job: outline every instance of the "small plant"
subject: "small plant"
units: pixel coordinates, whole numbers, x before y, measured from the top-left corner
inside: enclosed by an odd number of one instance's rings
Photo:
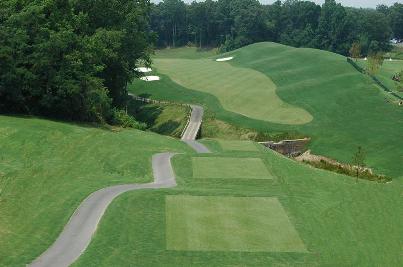
[[[379,52],[378,53],[372,54],[368,57],[367,69],[366,69],[367,71],[370,75],[374,76],[378,73],[380,69],[383,64],[384,60],[383,53]]]

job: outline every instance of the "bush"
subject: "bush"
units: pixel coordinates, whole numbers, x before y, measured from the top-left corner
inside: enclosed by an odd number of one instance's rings
[[[124,110],[114,109],[113,111],[111,123],[114,125],[116,125],[120,126],[124,128],[132,128],[141,130],[145,130],[147,126],[146,124],[136,121],[135,118],[127,114]]]

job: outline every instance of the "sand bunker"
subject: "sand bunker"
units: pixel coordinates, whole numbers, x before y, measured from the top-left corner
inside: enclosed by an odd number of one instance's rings
[[[133,69],[138,72],[145,73],[151,72],[153,70],[150,68],[143,67],[140,67]]]
[[[144,81],[156,81],[160,80],[160,77],[158,76],[147,76],[139,78]]]
[[[217,62],[221,62],[228,61],[232,60],[234,57],[225,57],[227,58],[222,58],[216,59]]]

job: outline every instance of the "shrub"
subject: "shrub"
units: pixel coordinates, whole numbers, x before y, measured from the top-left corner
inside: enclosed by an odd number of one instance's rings
[[[147,126],[143,123],[138,122],[135,118],[127,114],[124,110],[114,109],[113,112],[111,122],[113,125],[117,125],[120,126],[124,128],[132,128],[141,130],[145,130]]]

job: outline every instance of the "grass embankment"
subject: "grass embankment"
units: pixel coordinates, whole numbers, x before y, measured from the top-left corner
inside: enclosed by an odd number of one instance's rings
[[[59,234],[70,217],[81,201],[94,191],[112,185],[131,183],[143,183],[152,181],[151,158],[154,153],[169,151],[185,152],[189,150],[185,145],[175,139],[135,130],[121,130],[115,131],[32,118],[21,118],[0,116],[0,266],[23,266],[35,258],[49,247]]]
[[[378,73],[375,75],[381,83],[387,87],[390,90],[394,92],[400,96],[403,97],[403,91],[399,90],[398,87],[399,83],[393,80],[392,78],[394,75],[403,71],[403,60],[394,60],[390,61],[387,59],[385,59]],[[367,61],[361,59],[356,62],[364,69],[368,68],[367,67]]]
[[[130,266],[134,264],[141,266],[398,266],[402,262],[401,245],[403,210],[401,203],[402,184],[398,181],[388,184],[381,184],[365,181],[355,182],[354,178],[317,169],[295,162],[249,142],[228,142],[203,140],[215,153],[211,155],[176,155],[173,160],[179,186],[174,189],[149,192],[130,192],[114,201],[106,213],[96,234],[88,249],[74,266]],[[241,161],[259,158],[266,168],[259,173],[267,179],[228,178],[226,174],[233,173],[234,165]],[[220,177],[210,171],[210,162],[223,157]],[[195,160],[204,159],[208,162],[200,162],[195,166]]]
[[[403,128],[403,109],[386,101],[384,92],[378,88],[370,78],[360,73],[347,62],[345,57],[328,52],[312,49],[299,49],[272,43],[258,43],[223,55],[212,57],[211,61],[218,57],[234,56],[234,60],[221,64],[229,64],[235,67],[251,69],[264,74],[272,80],[277,88],[276,93],[283,102],[306,110],[314,117],[313,121],[304,125],[281,125],[253,119],[224,109],[220,99],[211,94],[186,88],[172,81],[168,76],[161,74],[162,81],[146,83],[141,81],[136,81],[129,90],[135,93],[158,99],[165,99],[187,103],[202,103],[215,118],[238,127],[264,132],[298,132],[313,139],[309,145],[313,153],[326,156],[344,162],[350,162],[353,154],[359,145],[365,149],[367,156],[366,164],[378,173],[394,177],[403,177],[403,167],[401,163],[403,158],[403,140],[400,136]],[[232,76],[222,76],[223,79],[231,80]],[[175,59],[175,52],[168,55]],[[256,108],[249,103],[249,109]],[[188,53],[196,53],[189,50]],[[244,88],[245,92],[250,88]],[[215,73],[211,72],[212,78]]]
[[[131,100],[129,104],[128,110],[129,114],[133,115],[137,120],[146,124],[149,131],[155,132],[159,134],[172,136],[173,137],[180,138],[183,131],[186,126],[188,119],[190,115],[191,111],[190,107],[181,105],[160,103],[144,103],[140,101]]]

